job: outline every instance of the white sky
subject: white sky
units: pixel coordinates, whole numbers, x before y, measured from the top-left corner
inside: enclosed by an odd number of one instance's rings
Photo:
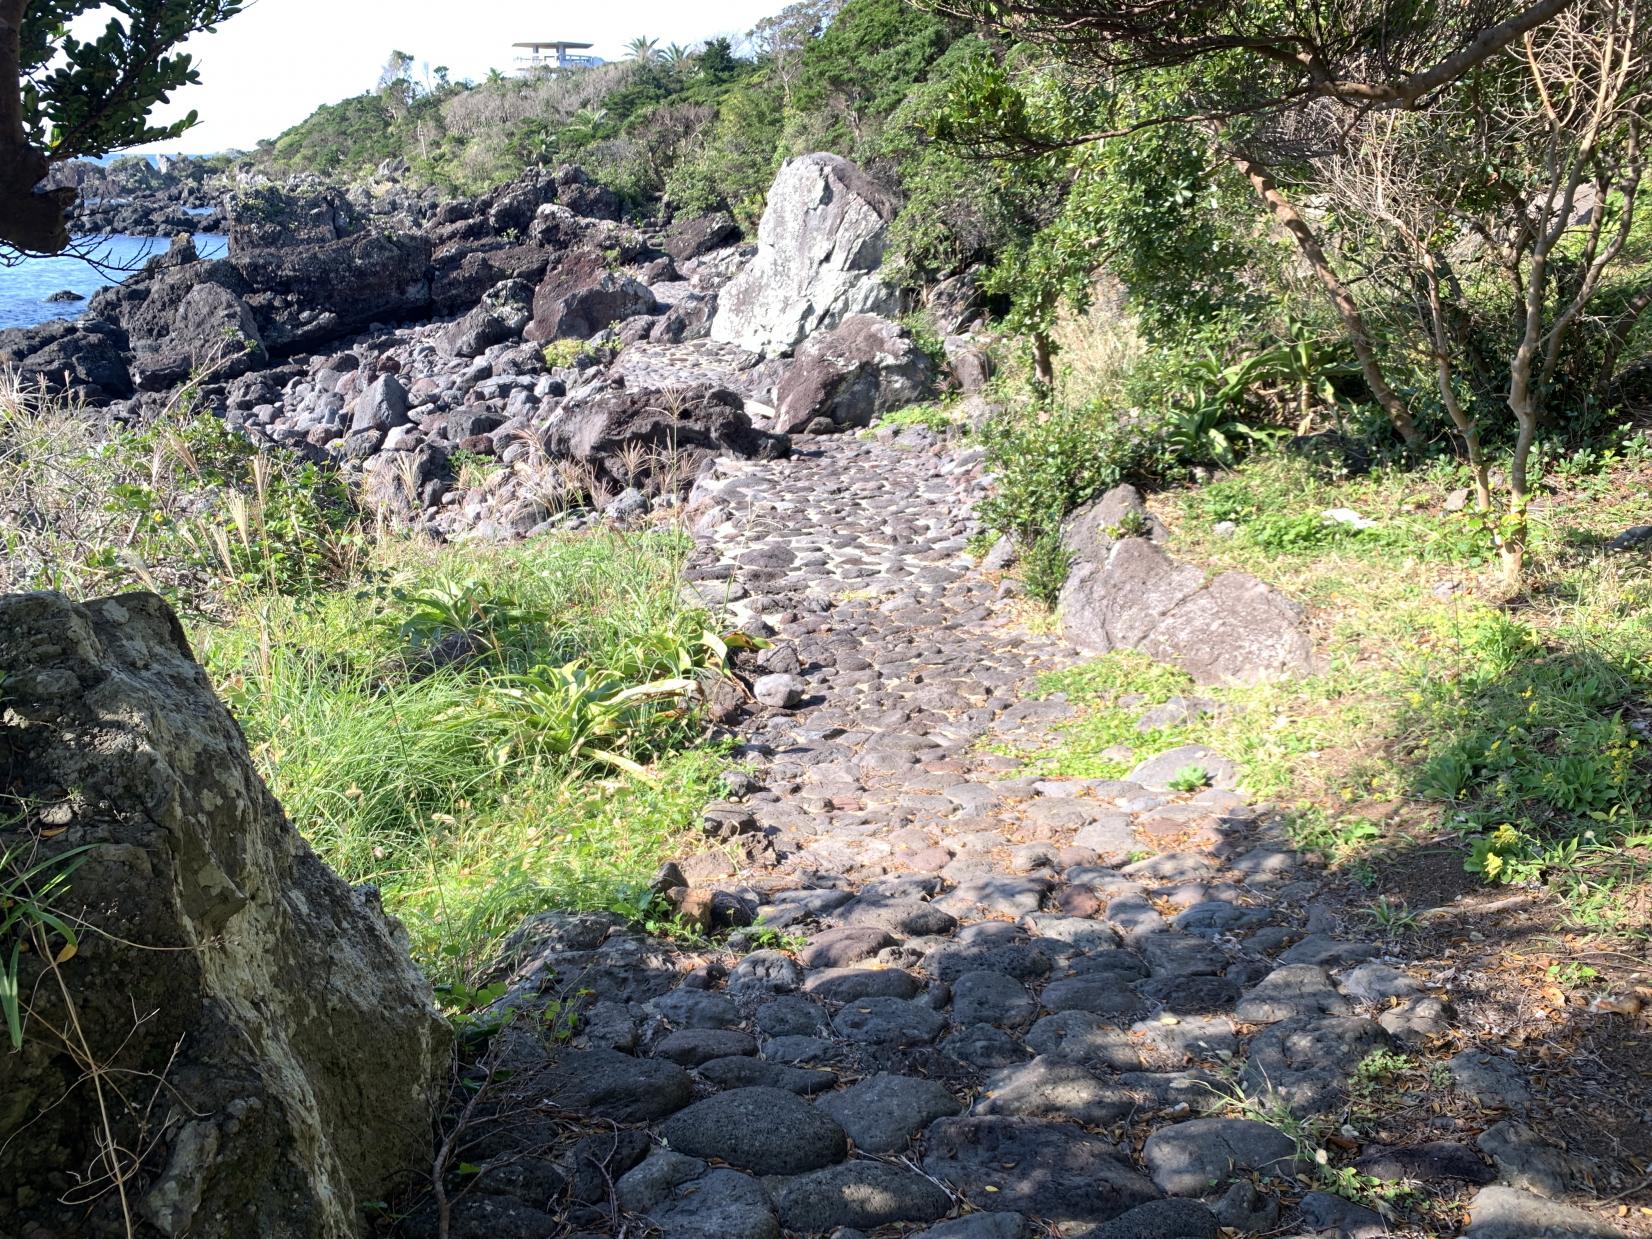
[[[272,138],[310,114],[315,108],[372,89],[392,48],[414,55],[416,65],[448,65],[453,80],[484,77],[490,68],[512,71],[515,41],[559,39],[596,44],[591,54],[619,60],[629,39],[641,35],[687,45],[721,34],[742,35],[760,19],[784,8],[785,0],[515,0],[259,0],[211,34],[198,36],[188,44],[202,75],[201,85],[180,91],[156,119],[173,119],[196,108],[201,122],[179,140],[135,151],[213,153],[233,148],[251,149],[260,138]],[[82,37],[108,20],[89,13],[75,27]]]

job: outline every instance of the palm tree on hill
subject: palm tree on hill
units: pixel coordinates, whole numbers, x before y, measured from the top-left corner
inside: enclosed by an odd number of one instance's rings
[[[645,36],[639,36],[627,43],[627,58],[643,62],[649,62],[658,58],[659,41]]]

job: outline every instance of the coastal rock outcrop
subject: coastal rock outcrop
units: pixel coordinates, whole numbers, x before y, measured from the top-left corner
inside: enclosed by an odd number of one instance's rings
[[[0,806],[0,854],[22,859],[42,908],[80,927],[76,954],[25,909],[20,927],[31,947],[20,955],[23,1047],[0,1062],[0,1234],[108,1236],[142,1235],[338,1239],[363,1233],[362,1205],[394,1193],[428,1161],[429,1122],[446,1078],[450,1032],[374,890],[350,888],[312,853],[255,772],[240,730],[216,698],[169,607],[156,595],[136,594],[78,605],[55,593],[0,597]]]
[[[791,351],[814,333],[833,328],[853,314],[892,314],[899,308],[897,292],[878,276],[895,207],[892,197],[855,165],[836,155],[816,153],[789,160],[773,182],[758,232],[758,251],[754,260],[722,290],[711,338],[770,355]]]
[[[128,343],[124,332],[108,323],[92,319],[77,321],[53,321],[35,327],[0,330],[0,365],[16,367],[25,382],[56,394],[69,393],[98,402],[130,396],[134,386],[123,355]]]

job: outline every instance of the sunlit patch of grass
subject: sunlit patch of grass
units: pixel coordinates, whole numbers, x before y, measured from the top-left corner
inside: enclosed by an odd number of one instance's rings
[[[678,596],[683,541],[670,535],[546,538],[514,550],[433,549],[387,543],[356,589],[301,599],[257,595],[230,623],[195,634],[204,661],[248,736],[255,760],[294,823],[326,862],[352,882],[371,882],[410,928],[419,960],[440,980],[462,980],[524,915],[550,907],[600,907],[622,886],[644,882],[683,840],[727,764],[723,749],[706,747],[687,701],[605,704],[628,685],[665,682],[708,662],[701,614],[684,608]],[[591,668],[583,695],[549,703],[575,720],[573,741],[526,745],[500,701],[533,668]],[[584,710],[592,711],[595,730],[580,730]]]
[[[1246,791],[1281,805],[1296,843],[1349,865],[1400,839],[1368,805],[1395,802],[1403,828],[1453,829],[1463,836],[1467,865],[1490,881],[1543,881],[1565,900],[1578,924],[1621,932],[1652,925],[1642,890],[1652,864],[1652,566],[1644,555],[1603,556],[1599,546],[1624,518],[1560,496],[1545,510],[1530,585],[1512,599],[1484,560],[1482,532],[1444,501],[1464,480],[1451,463],[1327,482],[1301,461],[1261,456],[1211,484],[1155,497],[1154,511],[1173,526],[1176,554],[1212,568],[1249,571],[1307,603],[1324,664],[1318,674],[1292,682],[1194,689],[1182,674],[1136,655],[1114,654],[1042,682],[1046,692],[1062,692],[1081,709],[1031,765],[1046,772],[1116,778],[1136,761],[1190,741],[1207,744],[1238,763]],[[1142,713],[1172,697],[1196,695],[1213,703],[1212,713],[1155,733],[1136,730]],[[1324,520],[1331,507],[1352,509],[1373,528]],[[1633,464],[1620,466],[1623,487],[1644,480]]]

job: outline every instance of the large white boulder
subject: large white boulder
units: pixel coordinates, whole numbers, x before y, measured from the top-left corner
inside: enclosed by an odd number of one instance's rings
[[[892,314],[899,308],[897,291],[879,277],[894,201],[855,165],[835,155],[819,153],[794,158],[782,168],[770,190],[758,234],[759,251],[751,263],[722,290],[710,337],[770,356],[790,351],[813,333],[832,329],[854,313]]]

